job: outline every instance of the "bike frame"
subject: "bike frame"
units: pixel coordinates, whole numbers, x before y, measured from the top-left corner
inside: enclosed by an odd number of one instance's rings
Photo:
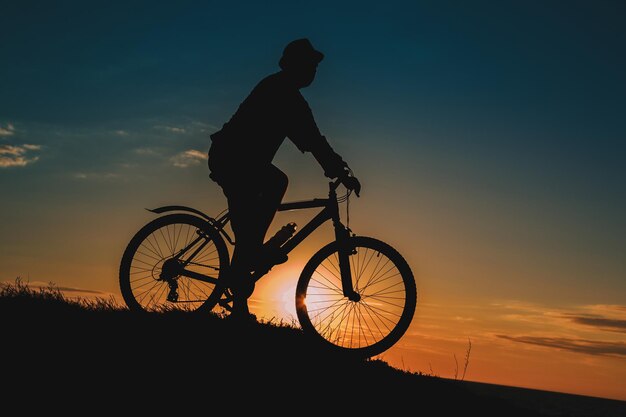
[[[286,255],[294,249],[314,231],[328,220],[332,220],[335,233],[335,239],[338,244],[339,264],[343,292],[344,296],[353,301],[358,301],[360,297],[354,290],[352,283],[351,272],[349,260],[350,250],[348,243],[350,232],[340,221],[339,208],[336,191],[341,183],[339,179],[329,183],[329,197],[325,198],[281,203],[277,211],[287,211],[314,208],[323,209],[309,221],[286,242],[281,247],[282,252]],[[168,206],[148,211],[159,213],[180,210],[193,212],[210,222],[232,245],[236,244],[224,229],[230,220],[228,211],[216,219],[212,218],[197,210],[182,206]],[[188,259],[182,262],[182,268],[179,272],[180,275],[206,282],[217,283],[217,278],[211,277],[188,270],[184,268],[193,258],[209,242],[205,240],[191,255]],[[190,249],[205,237],[201,232],[198,237],[180,251],[174,258],[179,259]],[[256,282],[269,271],[255,273],[252,278]]]

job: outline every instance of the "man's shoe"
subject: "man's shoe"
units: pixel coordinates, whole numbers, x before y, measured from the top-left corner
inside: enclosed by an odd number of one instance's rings
[[[288,260],[288,256],[282,251],[280,247],[276,247],[272,242],[266,242],[262,247],[257,259],[257,266],[255,269],[256,271],[263,270],[270,270],[273,266],[284,263]]]
[[[252,313],[239,309],[234,308],[228,317],[230,320],[235,321],[239,323],[257,323],[257,316]]]
[[[288,256],[282,251],[281,246],[294,235],[297,228],[295,223],[291,222],[281,228],[276,234],[263,244],[259,258],[259,264],[264,265],[271,269],[272,266],[284,263],[288,260]]]
[[[236,274],[232,269],[227,275],[227,279],[226,283],[232,293],[241,297],[249,298],[254,291],[255,287],[255,282],[250,273],[247,273],[243,275]]]
[[[263,262],[272,266],[284,263],[288,260],[288,256],[278,248],[274,248],[270,246],[266,247],[264,246],[261,262]]]

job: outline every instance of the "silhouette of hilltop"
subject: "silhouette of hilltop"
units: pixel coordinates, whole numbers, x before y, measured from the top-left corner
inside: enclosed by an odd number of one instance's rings
[[[488,389],[471,389],[472,383],[451,380],[399,370],[380,360],[354,360],[332,351],[325,351],[310,342],[295,324],[265,322],[239,323],[217,314],[201,314],[186,312],[134,313],[107,300],[89,301],[70,301],[54,289],[33,290],[22,284],[4,287],[0,292],[0,315],[2,322],[3,379],[6,383],[3,405],[7,408],[14,402],[22,412],[34,410],[47,412],[81,410],[81,414],[113,412],[129,414],[172,413],[179,415],[250,412],[279,414],[348,413],[384,413],[388,415],[424,415],[453,416],[462,414],[484,416],[514,416],[571,415],[566,413],[542,414],[525,406]]]

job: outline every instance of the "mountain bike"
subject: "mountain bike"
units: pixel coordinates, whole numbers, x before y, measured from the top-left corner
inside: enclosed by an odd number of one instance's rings
[[[349,211],[347,226],[341,222],[339,204],[349,201],[351,190],[338,197],[337,189],[341,184],[340,180],[330,181],[328,197],[282,203],[277,211],[284,211],[317,208],[322,209],[278,248],[285,256],[321,225],[331,220],[334,230],[334,240],[319,249],[308,261],[301,272],[296,286],[295,303],[298,320],[304,333],[325,346],[360,357],[370,357],[380,354],[396,343],[405,333],[413,319],[417,302],[417,291],[415,279],[409,264],[397,250],[379,239],[356,235],[349,227]],[[119,279],[122,296],[129,309],[147,312],[177,309],[205,312],[221,307],[227,311],[232,310],[232,291],[228,281],[230,254],[227,244],[234,245],[234,241],[225,228],[230,219],[227,209],[214,218],[196,209],[184,206],[164,206],[148,211],[163,215],[146,224],[132,237],[123,254],[119,272]],[[255,283],[272,268],[272,264],[253,272],[252,278]]]

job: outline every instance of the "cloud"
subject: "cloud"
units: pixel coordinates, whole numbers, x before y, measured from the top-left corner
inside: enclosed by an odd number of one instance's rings
[[[174,166],[184,168],[201,163],[203,161],[207,160],[208,156],[206,152],[202,152],[194,149],[192,149],[180,153],[172,157],[171,160]]]
[[[553,316],[566,320],[572,323],[588,327],[592,327],[597,330],[626,333],[626,306],[618,305],[609,305],[599,304],[597,305],[585,305],[577,308],[572,311],[568,311],[560,313],[553,313]]]
[[[220,129],[218,127],[214,125],[202,122],[196,121],[195,121],[191,123],[193,124],[191,125],[196,126],[200,128],[200,132],[204,133],[209,131],[214,132]]]
[[[115,133],[116,135],[121,136],[127,136],[130,134],[127,131],[123,130],[116,130]]]
[[[169,132],[182,134],[186,133],[186,129],[181,127],[169,126],[160,125],[156,125],[155,128],[165,130]]]
[[[626,357],[626,343],[621,342],[594,341],[590,340],[552,337],[522,336],[511,336],[499,334],[497,337],[515,342],[535,345],[562,350],[597,356],[611,356]]]
[[[73,178],[81,180],[113,180],[121,178],[120,174],[109,172],[100,172],[102,173],[94,172],[87,173],[83,172],[78,172],[73,174]]]
[[[22,167],[35,162],[40,158],[38,156],[28,157],[25,155],[32,151],[36,151],[41,149],[41,145],[27,144],[22,145],[0,145],[0,168]]]
[[[476,320],[472,317],[456,316],[452,318],[454,319],[452,320],[463,322],[467,322]]]
[[[519,323],[525,323],[545,328],[550,325],[562,327],[569,324],[568,328],[572,329],[576,328],[572,324],[594,329],[598,331],[606,331],[626,333],[626,306],[602,304],[577,306],[564,309],[557,309],[528,304],[513,302],[503,304],[493,305],[506,311],[515,311],[512,313],[502,315],[502,318]]]
[[[26,149],[22,147],[9,145],[1,145],[0,148],[0,155],[6,155],[17,156],[22,154],[26,152]]]
[[[14,135],[15,131],[14,125],[10,123],[8,123],[5,128],[1,124],[0,127],[0,137],[5,136],[10,136]]]
[[[153,148],[148,147],[144,147],[142,148],[138,148],[134,149],[134,152],[139,155],[158,155],[159,153]]]
[[[609,317],[616,318],[626,319],[626,306],[622,305],[596,304],[592,305],[588,305],[584,306],[584,309],[589,312],[595,314]]]
[[[626,320],[616,319],[603,317],[587,316],[566,315],[565,317],[575,323],[590,326],[596,327],[603,330],[626,333]]]

